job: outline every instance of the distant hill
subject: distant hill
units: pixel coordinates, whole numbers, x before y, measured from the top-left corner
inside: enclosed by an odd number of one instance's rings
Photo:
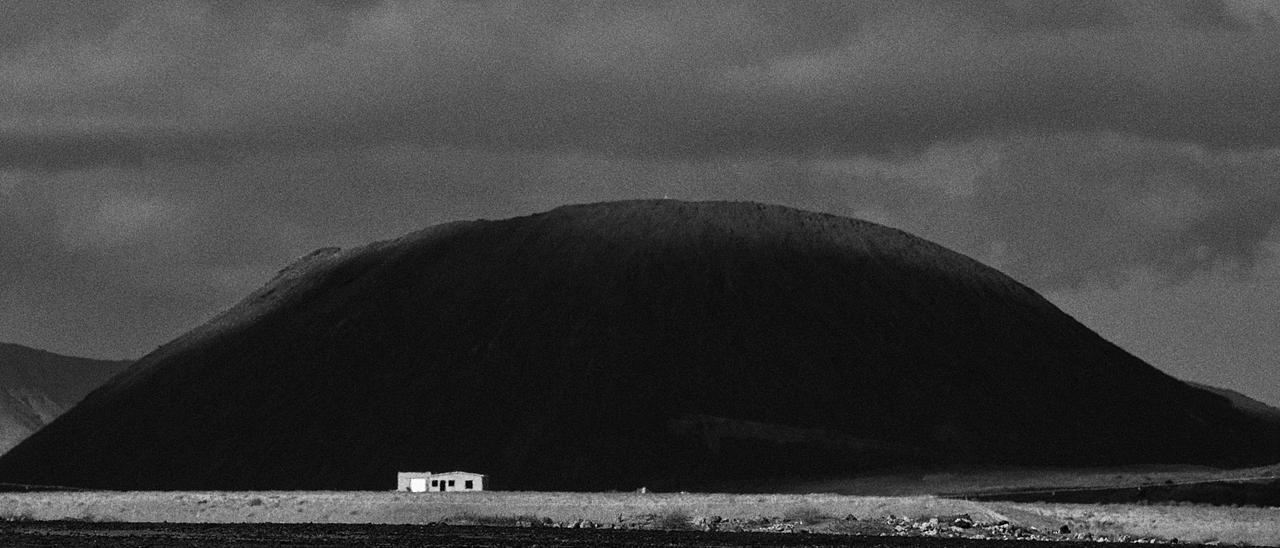
[[[502,489],[687,489],[734,478],[843,475],[870,469],[920,464],[1103,465],[1133,463],[1260,464],[1280,461],[1280,426],[1235,409],[1226,399],[1185,385],[1102,339],[1030,289],[979,262],[904,232],[864,221],[762,204],[657,200],[568,206],[541,214],[497,221],[455,222],[350,250],[322,249],[298,261],[223,315],[158,349],[0,459],[0,481],[127,489],[391,489],[397,470],[464,470],[486,473]]]
[[[1192,382],[1187,382],[1191,386],[1208,391],[1228,399],[1235,408],[1246,413],[1275,422],[1280,422],[1280,409],[1258,401],[1236,391]]]
[[[32,433],[53,420],[79,401],[91,391],[128,366],[129,362],[97,360],[64,356],[18,345],[0,343],[0,453],[7,451]]]

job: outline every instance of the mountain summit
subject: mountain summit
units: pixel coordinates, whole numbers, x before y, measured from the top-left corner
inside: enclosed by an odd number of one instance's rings
[[[1280,427],[1236,410],[1226,399],[1185,385],[1109,343],[1024,286],[988,266],[904,232],[853,219],[761,204],[659,200],[569,206],[517,219],[447,223],[399,238],[348,250],[322,249],[300,260],[228,312],[153,352],[0,460],[0,481],[126,489],[390,489],[397,471],[466,469],[489,474],[501,489],[691,488],[746,477],[844,474],[888,465],[966,463],[1089,465],[1168,462],[1231,465],[1280,461]]]

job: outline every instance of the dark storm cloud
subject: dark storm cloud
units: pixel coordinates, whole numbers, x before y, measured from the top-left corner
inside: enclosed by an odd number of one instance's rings
[[[0,90],[8,97],[0,163],[42,168],[164,158],[187,159],[241,148],[346,146],[353,142],[391,142],[523,150],[580,150],[637,155],[702,157],[723,154],[853,154],[919,150],[932,142],[1029,132],[1105,130],[1228,147],[1275,145],[1280,128],[1280,33],[1259,7],[1211,2],[944,2],[438,3],[143,3],[71,5],[38,2],[9,8]]]
[[[56,349],[93,349],[92,355],[130,358],[187,329],[232,302],[291,257],[280,253],[279,235],[268,219],[246,208],[227,204],[225,191],[209,192],[206,180],[179,169],[152,168],[144,171],[116,168],[61,171],[56,174],[28,173],[16,170],[0,170],[0,327],[5,340]]]
[[[1160,5],[1150,2],[1103,0],[1041,0],[1033,3],[997,0],[982,2],[959,0],[940,2],[946,7],[976,18],[987,24],[991,30],[1016,33],[1096,28],[1118,29],[1151,21],[1191,30],[1240,29],[1249,25],[1251,19],[1263,17],[1264,13],[1249,10],[1253,6],[1241,5],[1234,9],[1220,0],[1188,0],[1165,2]]]
[[[1003,268],[1035,286],[1046,289],[1076,287],[1087,282],[1117,282],[1138,271],[1154,272],[1172,282],[1183,282],[1193,274],[1224,267],[1246,275],[1263,254],[1264,246],[1280,233],[1280,155],[1276,151],[1226,152],[1190,145],[1135,139],[1113,134],[1066,134],[1050,137],[1017,140],[1000,147],[999,158],[973,181],[974,193],[953,201],[951,207],[962,208],[965,224],[954,228],[968,233],[960,238],[940,233],[939,237],[982,257],[990,254],[981,247],[998,243]]]
[[[653,197],[759,200],[862,217],[897,225],[988,261],[1041,290],[1073,288],[1147,269],[1175,281],[1223,264],[1248,270],[1280,224],[1280,160],[1280,36],[1271,2],[965,1],[873,2],[11,2],[0,5],[0,302],[0,336],[69,352],[120,357],[138,354],[231,304],[293,258],[322,245],[353,245],[449,220],[527,214],[571,202]]]

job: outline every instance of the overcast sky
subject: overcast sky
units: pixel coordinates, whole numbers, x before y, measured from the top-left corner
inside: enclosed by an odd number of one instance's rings
[[[1271,1],[1001,1],[488,3],[412,2],[33,2],[0,3],[0,339],[79,356],[136,358],[229,306],[297,257],[324,245],[352,246],[444,221],[528,214],[568,203],[647,197],[756,200],[863,218],[910,231],[977,258],[1026,283],[1105,336],[1172,375],[1232,388],[1280,406],[1280,8]]]

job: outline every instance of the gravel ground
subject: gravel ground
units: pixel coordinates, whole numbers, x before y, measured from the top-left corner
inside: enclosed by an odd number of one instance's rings
[[[131,547],[174,546],[192,547],[221,546],[343,546],[372,547],[413,546],[488,547],[524,546],[565,547],[629,547],[652,546],[688,547],[775,546],[804,547],[951,547],[1046,548],[1082,545],[1078,543],[1034,541],[861,536],[810,534],[733,533],[717,532],[451,526],[324,524],[199,524],[31,522],[27,523],[0,523],[0,545],[41,547],[62,546],[108,546]],[[1087,546],[1115,546],[1119,544],[1094,542]]]
[[[32,524],[42,522],[127,525],[131,523],[214,524],[261,524],[267,532],[273,524],[394,525],[511,526],[543,527],[548,529],[641,530],[638,535],[656,534],[655,530],[691,530],[718,533],[767,533],[777,536],[810,534],[891,535],[915,538],[948,537],[960,540],[1116,541],[1210,543],[1280,546],[1280,508],[1238,508],[1197,505],[1095,505],[964,501],[931,497],[865,497],[821,494],[783,495],[492,492],[439,494],[380,492],[97,492],[0,493],[0,523]],[[541,531],[534,535],[560,534]]]

